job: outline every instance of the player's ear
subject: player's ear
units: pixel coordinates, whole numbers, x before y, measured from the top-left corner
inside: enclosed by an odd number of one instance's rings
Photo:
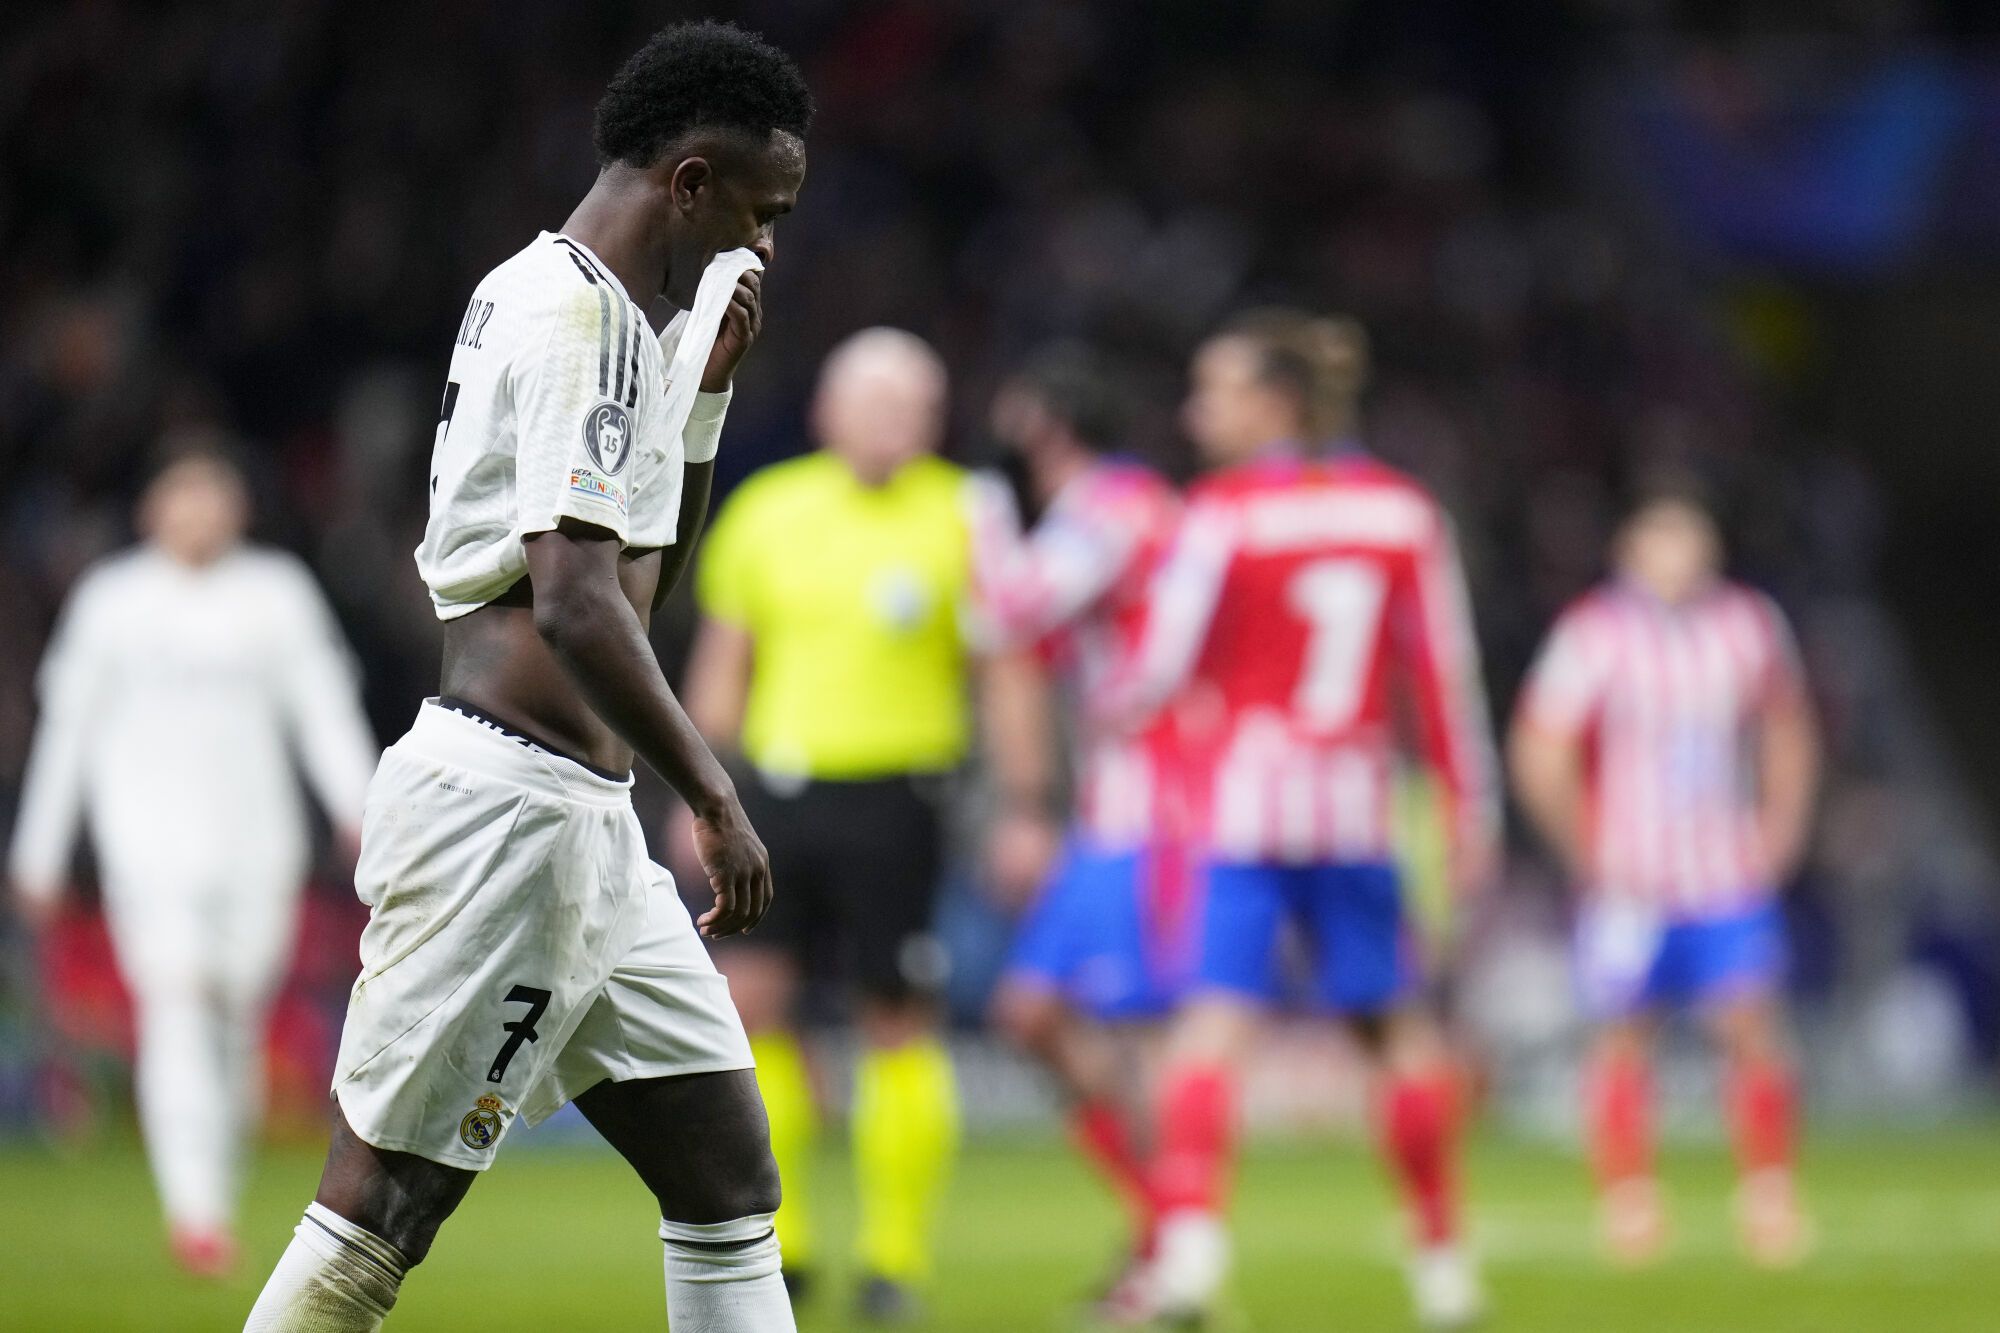
[[[705,188],[712,188],[716,176],[708,159],[698,156],[690,156],[681,160],[673,170],[669,183],[670,194],[676,206],[685,212],[693,208],[697,194]]]

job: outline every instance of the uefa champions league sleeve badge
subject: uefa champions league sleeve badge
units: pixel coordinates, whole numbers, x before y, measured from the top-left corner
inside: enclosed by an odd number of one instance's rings
[[[607,401],[599,404],[586,416],[583,429],[585,447],[594,465],[606,476],[616,476],[625,466],[631,447],[631,424],[625,408],[620,403]]]

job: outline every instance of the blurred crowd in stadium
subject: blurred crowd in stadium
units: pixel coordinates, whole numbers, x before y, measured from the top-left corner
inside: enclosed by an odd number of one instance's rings
[[[1553,611],[1597,574],[1618,487],[1640,463],[1683,465],[1723,496],[1738,568],[1795,616],[1829,733],[1831,769],[1820,835],[1792,906],[1815,1073],[1852,1094],[1901,1086],[1928,1105],[2000,1057],[2000,869],[1876,577],[1884,500],[1863,453],[1793,426],[1780,393],[1810,316],[1781,289],[1721,278],[1742,268],[1860,274],[1936,232],[2000,238],[2000,199],[1968,164],[2000,143],[2000,94],[1930,50],[1905,6],[1853,6],[1842,31],[1812,42],[1744,43],[1671,36],[1657,5],[1600,3],[1559,27],[1512,6],[1355,4],[751,3],[723,7],[800,56],[821,105],[804,205],[786,225],[766,291],[767,329],[732,410],[720,484],[804,447],[801,412],[821,354],[857,327],[893,323],[932,339],[953,372],[953,455],[976,462],[990,392],[1024,352],[1054,335],[1085,336],[1131,366],[1145,405],[1132,448],[1185,473],[1174,417],[1188,349],[1230,311],[1272,298],[1353,313],[1372,329],[1380,369],[1365,432],[1375,450],[1430,482],[1459,522],[1496,706],[1504,706]],[[82,567],[129,538],[128,506],[162,439],[213,432],[247,447],[267,538],[301,553],[321,577],[360,656],[377,733],[391,737],[435,681],[438,631],[409,560],[424,524],[424,474],[448,335],[477,276],[561,215],[588,180],[589,107],[614,61],[663,18],[652,6],[227,4],[182,10],[103,2],[18,19],[0,58],[0,464],[7,478],[0,542],[0,793],[18,779],[33,717],[31,679],[53,611]],[[1465,984],[1497,994],[1561,932],[1562,889],[1518,837],[1509,882]],[[1002,919],[970,905],[952,927],[969,960]],[[1534,1045],[1547,1025],[1499,1007],[1490,1040]],[[1814,152],[1814,118],[1844,124],[1872,153]],[[0,1116],[25,1110],[20,1021],[0,1057],[15,1073]],[[659,634],[679,657],[685,601]]]

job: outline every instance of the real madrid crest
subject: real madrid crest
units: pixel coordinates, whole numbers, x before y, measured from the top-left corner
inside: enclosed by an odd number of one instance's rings
[[[460,1123],[460,1135],[463,1142],[472,1149],[483,1150],[491,1148],[498,1138],[502,1128],[501,1113],[503,1106],[501,1099],[490,1093],[477,1098],[475,1109],[465,1115]]]

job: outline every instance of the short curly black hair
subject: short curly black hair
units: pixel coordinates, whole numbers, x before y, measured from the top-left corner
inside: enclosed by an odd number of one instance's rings
[[[777,129],[803,138],[814,110],[810,93],[793,59],[758,35],[726,22],[708,20],[670,25],[657,33],[620,68],[596,108],[594,142],[600,165],[649,166],[689,131],[706,126],[741,130],[762,139]]]

